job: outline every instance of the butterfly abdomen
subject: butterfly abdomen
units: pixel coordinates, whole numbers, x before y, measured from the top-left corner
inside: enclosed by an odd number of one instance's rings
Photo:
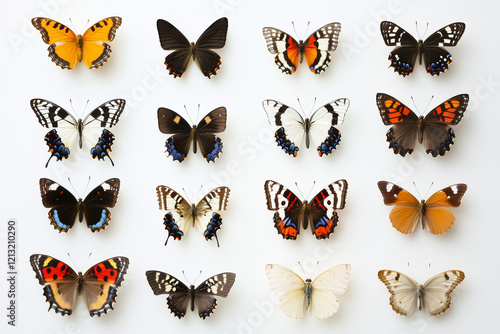
[[[82,36],[83,35],[78,35],[76,39],[77,51],[77,56],[78,62],[82,61],[83,57],[83,46],[84,40]]]
[[[304,289],[306,305],[306,310],[308,310],[309,311],[311,304],[312,291],[313,289],[311,285],[311,279],[307,278],[309,279],[306,279]]]

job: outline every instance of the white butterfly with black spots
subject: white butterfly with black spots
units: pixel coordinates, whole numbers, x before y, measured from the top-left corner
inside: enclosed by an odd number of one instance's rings
[[[289,269],[277,264],[267,264],[265,268],[271,289],[280,295],[279,307],[288,317],[299,319],[303,319],[305,311],[310,311],[315,319],[324,319],[333,316],[339,309],[339,301],[337,296],[343,295],[347,288],[351,270],[350,264],[343,264],[337,265],[328,269],[319,275],[312,281],[309,277],[304,281],[301,277]]]
[[[417,308],[420,310],[424,309],[430,316],[435,316],[445,312],[451,306],[451,293],[459,283],[464,280],[465,274],[459,270],[449,270],[438,274],[430,278],[422,285],[418,284],[415,280],[408,276],[399,272],[392,270],[379,270],[378,275],[379,279],[384,283],[391,294],[390,300],[390,304],[395,312],[401,315],[407,316],[413,313]]]
[[[299,112],[292,108],[278,101],[269,99],[263,101],[263,107],[267,114],[269,123],[274,126],[280,127],[275,133],[275,138],[278,145],[289,155],[297,156],[299,149],[298,145],[305,141],[306,148],[309,148],[311,142],[316,145],[319,156],[327,155],[333,152],[341,141],[341,133],[335,126],[343,123],[345,115],[351,102],[346,98],[341,98],[330,102],[322,106],[313,113],[310,118],[303,118]]]
[[[213,296],[223,297],[227,297],[229,292],[235,281],[236,274],[230,272],[226,272],[215,275],[202,282],[197,288],[193,284],[189,287],[172,275],[159,271],[154,270],[146,271],[146,276],[149,284],[155,295],[168,294],[167,300],[167,304],[172,314],[180,319],[185,316],[189,305],[192,312],[197,307],[199,316],[203,319],[210,316],[214,311],[217,305],[217,299]]]
[[[110,160],[112,164],[114,164],[109,155],[115,136],[107,129],[116,125],[125,107],[126,100],[122,99],[115,99],[107,101],[96,108],[86,115],[83,119],[77,119],[67,111],[55,103],[44,99],[37,98],[30,101],[30,105],[38,119],[39,123],[46,128],[54,128],[44,137],[52,156],[47,160],[46,168],[51,158],[55,156],[58,161],[68,157],[72,148],[76,146],[76,139],[81,150],[84,146],[89,148],[97,140],[97,144],[90,149],[93,158],[103,159],[107,156]],[[103,133],[99,136],[99,131]]]
[[[197,226],[201,234],[208,240],[215,236],[218,247],[219,245],[218,239],[216,233],[221,228],[222,218],[219,213],[226,210],[230,189],[226,187],[219,187],[212,190],[208,193],[196,204],[191,204],[178,193],[174,190],[167,186],[161,185],[156,188],[159,209],[169,211],[164,217],[164,225],[169,234],[165,243],[165,246],[171,236],[175,239],[180,240],[187,230],[189,224]]]

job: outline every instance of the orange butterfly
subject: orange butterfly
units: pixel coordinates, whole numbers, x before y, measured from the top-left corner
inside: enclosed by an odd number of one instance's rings
[[[433,234],[442,234],[451,228],[455,220],[454,214],[447,208],[452,207],[459,207],[461,203],[461,199],[467,189],[467,185],[462,183],[452,185],[436,192],[425,201],[424,200],[418,201],[412,194],[400,187],[390,182],[384,181],[379,181],[378,186],[382,194],[385,204],[395,206],[391,211],[389,217],[394,228],[403,234],[407,234],[413,232],[420,221],[423,227]]]
[[[114,16],[106,18],[98,22],[85,31],[83,35],[76,35],[72,30],[58,22],[47,18],[36,17],[32,19],[32,24],[41,32],[42,38],[45,43],[50,45],[48,49],[49,55],[56,64],[62,68],[72,69],[77,63],[83,60],[85,64],[88,68],[97,68],[101,66],[106,62],[110,55],[111,49],[110,45],[106,43],[114,39],[116,31],[121,24],[122,18]]]

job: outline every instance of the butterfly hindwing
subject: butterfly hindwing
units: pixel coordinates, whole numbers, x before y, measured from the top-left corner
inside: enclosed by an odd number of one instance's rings
[[[67,189],[52,180],[45,178],[40,178],[40,187],[42,202],[45,208],[50,208],[48,216],[51,225],[60,232],[67,232],[74,224],[77,218],[81,222],[84,216],[87,225],[92,232],[99,231],[105,228],[108,224],[111,214],[108,209],[115,206],[117,199],[120,185],[120,181],[116,178],[108,179],[90,192],[83,201],[81,199],[77,200]]]
[[[44,294],[50,305],[49,309],[53,308],[55,312],[64,315],[71,315],[75,305],[78,295],[83,294],[84,299],[91,316],[106,314],[109,309],[113,309],[112,305],[115,301],[116,295],[116,289],[121,285],[127,270],[129,262],[128,258],[124,257],[117,257],[111,258],[96,264],[89,269],[85,274],[79,273],[78,274],[65,263],[49,256],[40,254],[34,254],[30,256],[30,262],[40,284],[44,286]]]
[[[390,304],[396,313],[406,316],[411,314],[417,309],[423,309],[430,315],[437,315],[446,311],[451,306],[451,293],[454,289],[465,277],[464,273],[459,270],[451,270],[440,273],[427,280],[424,285],[420,285],[410,277],[402,273],[391,270],[379,270],[378,275],[379,279],[384,283],[391,294],[390,300]]]
[[[88,68],[97,68],[101,66],[106,62],[110,55],[111,51],[110,45],[106,43],[114,39],[116,31],[122,22],[121,18],[115,16],[106,18],[96,23],[86,30],[83,35],[76,35],[72,30],[58,22],[47,18],[36,17],[32,19],[32,24],[40,31],[43,41],[49,45],[49,55],[54,63],[62,68],[72,69],[78,62],[83,60],[85,64]]]
[[[146,272],[147,280],[155,295],[168,294],[167,301],[167,305],[173,314],[180,319],[185,315],[190,304],[193,312],[196,305],[199,316],[204,319],[212,314],[216,306],[216,299],[214,296],[226,297],[235,281],[236,274],[227,272],[212,276],[203,282],[196,288],[192,285],[189,287],[176,278],[169,274],[159,271],[150,270]]]
[[[192,126],[181,116],[174,111],[167,108],[158,108],[158,124],[160,132],[167,134],[174,134],[168,138],[165,144],[167,156],[172,156],[174,161],[182,162],[186,157],[189,152],[189,148],[193,143],[193,152],[196,153],[199,144],[201,153],[207,162],[215,161],[219,156],[222,151],[223,144],[221,139],[216,134],[224,131],[226,127],[227,112],[225,107],[220,107],[215,109],[210,112],[199,122],[197,126]]]
[[[184,73],[189,63],[192,56],[205,76],[209,78],[211,75],[215,75],[221,64],[221,59],[219,55],[210,49],[221,49],[225,44],[228,26],[228,19],[224,17],[217,20],[203,32],[196,43],[190,43],[188,39],[175,27],[170,23],[161,19],[157,20],[157,28],[161,45],[164,50],[176,50],[168,55],[165,60],[165,64],[170,74],[180,78]]]

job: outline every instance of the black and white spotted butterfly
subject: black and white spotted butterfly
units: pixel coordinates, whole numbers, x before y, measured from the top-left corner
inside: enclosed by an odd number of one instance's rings
[[[100,160],[107,156],[113,165],[114,164],[109,155],[115,136],[106,128],[110,128],[117,124],[119,118],[125,107],[126,100],[122,99],[116,99],[110,100],[102,104],[93,110],[82,119],[77,119],[67,111],[55,103],[44,99],[37,98],[30,101],[30,105],[38,119],[39,123],[46,128],[54,128],[44,136],[51,155],[46,165],[46,168],[52,157],[56,157],[57,161],[63,158],[68,158],[71,149],[76,146],[76,139],[81,150],[84,146],[89,147],[98,140],[96,145],[90,149],[91,156]],[[103,133],[99,137],[99,130]]]
[[[268,51],[275,55],[275,62],[283,73],[290,74],[294,73],[305,56],[308,67],[313,73],[318,74],[326,70],[331,60],[331,56],[329,52],[336,50],[338,43],[341,26],[340,22],[332,22],[322,27],[314,32],[307,38],[298,42],[288,34],[276,28],[270,27],[264,27],[262,31],[266,40]]]
[[[438,75],[448,69],[449,65],[452,61],[452,57],[450,53],[442,47],[454,46],[458,43],[465,29],[465,23],[459,22],[452,23],[438,30],[429,36],[425,41],[417,40],[405,30],[394,23],[389,21],[382,21],[380,27],[385,44],[389,46],[396,46],[390,54],[388,58],[391,63],[391,67],[402,76],[406,76],[412,73],[418,56],[419,64],[422,64],[422,57],[427,73],[434,75]]]
[[[217,299],[213,296],[223,297],[227,297],[229,292],[235,281],[236,274],[230,272],[220,273],[209,278],[196,287],[193,285],[188,286],[173,276],[169,274],[159,271],[151,270],[146,272],[147,280],[155,295],[168,294],[167,300],[167,304],[172,314],[180,319],[185,316],[189,305],[192,312],[197,307],[199,316],[204,319],[213,313],[217,305]]]
[[[208,240],[215,236],[218,247],[219,245],[218,239],[216,233],[221,228],[222,222],[222,218],[220,212],[226,210],[230,189],[226,187],[219,187],[214,189],[209,192],[196,204],[191,204],[178,193],[169,187],[162,185],[156,187],[159,209],[169,211],[164,217],[164,221],[165,229],[169,231],[165,246],[171,236],[175,239],[180,240],[187,230],[189,224],[197,226],[201,234]]]
[[[299,149],[298,145],[305,141],[306,148],[309,148],[311,140],[316,145],[319,156],[327,155],[333,152],[340,142],[341,136],[340,131],[333,126],[342,124],[350,102],[348,98],[340,98],[324,105],[315,111],[310,118],[304,118],[294,109],[282,103],[275,100],[263,100],[263,106],[268,116],[269,124],[281,127],[275,133],[275,138],[278,145],[289,155],[297,156]]]

